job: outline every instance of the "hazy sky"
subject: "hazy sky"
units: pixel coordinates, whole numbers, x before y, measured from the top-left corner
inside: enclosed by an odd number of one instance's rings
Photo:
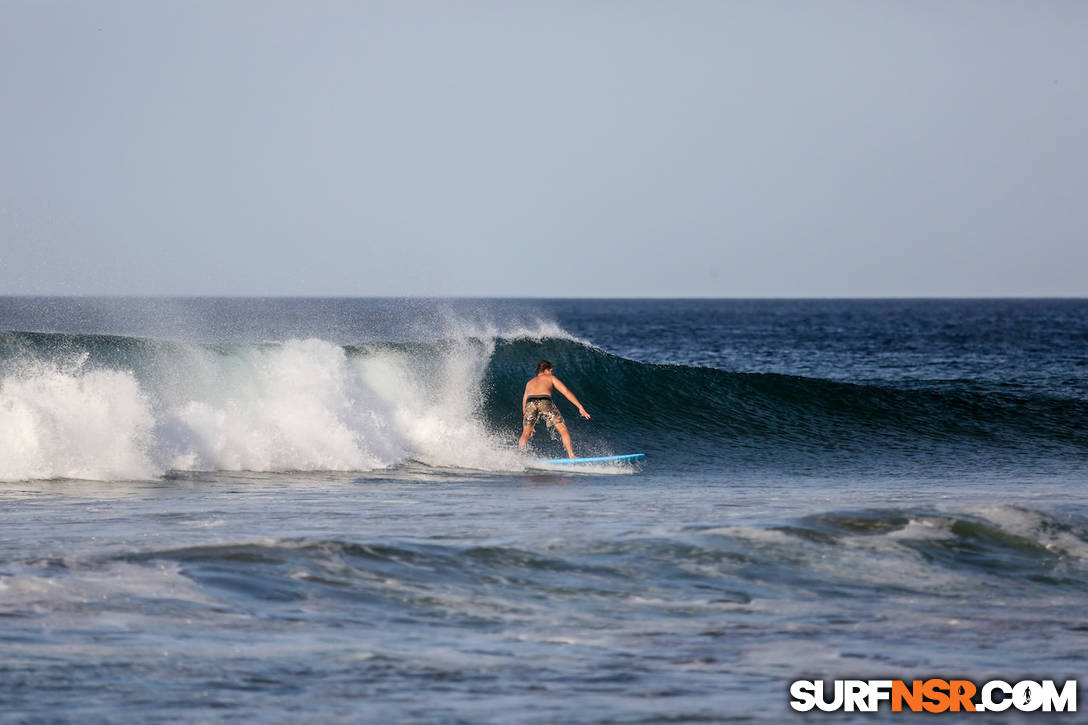
[[[140,294],[524,296],[1088,296],[1088,2],[916,1],[798,2],[517,2],[330,2],[266,0],[0,0],[0,294]]]

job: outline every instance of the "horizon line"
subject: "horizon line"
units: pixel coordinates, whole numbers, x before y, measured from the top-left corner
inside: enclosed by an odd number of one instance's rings
[[[336,299],[383,300],[415,299],[428,300],[482,300],[537,301],[593,300],[610,301],[648,301],[652,300],[671,301],[788,301],[811,300],[842,301],[873,301],[896,300],[908,301],[941,300],[987,301],[1012,300],[1087,300],[1088,295],[898,295],[880,296],[862,295],[774,296],[704,296],[698,295],[676,296],[546,296],[466,295],[419,295],[413,294],[391,295],[249,294],[181,294],[111,293],[99,294],[15,293],[11,294],[0,294],[1,299],[229,299],[332,300]]]

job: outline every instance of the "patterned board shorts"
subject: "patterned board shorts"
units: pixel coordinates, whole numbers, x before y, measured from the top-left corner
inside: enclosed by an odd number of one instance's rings
[[[523,421],[523,425],[530,428],[534,427],[540,418],[544,419],[548,428],[552,429],[558,424],[564,423],[564,419],[553,401],[546,399],[538,399],[534,400],[530,400],[526,403]]]

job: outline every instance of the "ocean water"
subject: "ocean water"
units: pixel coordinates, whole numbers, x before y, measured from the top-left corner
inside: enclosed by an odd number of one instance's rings
[[[1088,300],[607,300],[105,299],[0,298],[0,722],[227,722],[590,723],[858,721],[875,717],[792,712],[788,690],[793,679],[1083,679],[1088,658]],[[594,416],[585,422],[561,399],[578,455],[646,452],[643,464],[542,471],[516,453],[522,387],[544,357]],[[1076,722],[1078,715],[1008,712],[987,717],[945,715],[941,722]],[[562,454],[541,426],[531,444],[535,458]],[[885,712],[875,720],[917,719]]]

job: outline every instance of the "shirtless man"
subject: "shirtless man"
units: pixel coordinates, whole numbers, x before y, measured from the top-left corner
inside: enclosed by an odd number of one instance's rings
[[[560,412],[551,398],[552,391],[556,389],[578,408],[580,415],[587,420],[591,417],[574,395],[559,379],[553,375],[553,364],[543,359],[537,366],[537,376],[529,380],[526,385],[522,400],[523,422],[523,430],[518,445],[521,452],[525,451],[536,424],[542,416],[548,428],[552,428],[558,432],[569,457],[574,459],[569,433]]]

